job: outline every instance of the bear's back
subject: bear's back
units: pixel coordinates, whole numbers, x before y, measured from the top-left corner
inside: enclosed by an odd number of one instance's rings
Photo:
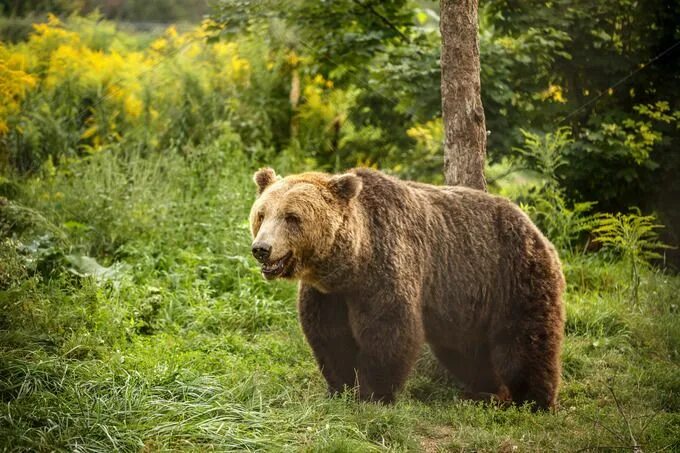
[[[369,220],[369,230],[374,238],[376,263],[376,268],[390,270],[403,266],[400,275],[417,276],[425,309],[430,309],[436,317],[444,319],[453,317],[451,307],[457,307],[455,316],[465,318],[471,314],[461,307],[477,310],[473,318],[482,324],[492,316],[491,312],[511,306],[512,301],[506,300],[520,286],[529,285],[533,269],[543,269],[555,275],[543,275],[542,278],[554,281],[556,286],[562,286],[559,260],[553,247],[521,209],[506,198],[460,186],[438,186],[410,181],[403,181],[370,169],[353,170],[362,180],[364,185],[359,200]]]

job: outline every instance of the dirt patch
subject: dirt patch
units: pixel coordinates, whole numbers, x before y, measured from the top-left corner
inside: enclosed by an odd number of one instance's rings
[[[453,435],[453,428],[448,426],[430,426],[432,427],[427,427],[426,432],[420,439],[420,446],[425,453],[433,453],[447,451],[449,450],[444,447]]]

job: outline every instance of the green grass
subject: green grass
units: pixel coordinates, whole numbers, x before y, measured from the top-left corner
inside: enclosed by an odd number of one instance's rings
[[[525,408],[504,409],[460,400],[457,389],[426,351],[395,406],[358,403],[348,395],[330,399],[296,320],[294,284],[264,282],[249,255],[247,213],[255,191],[250,178],[252,167],[234,137],[226,136],[209,146],[152,157],[104,152],[55,170],[48,167],[38,178],[0,180],[0,193],[11,200],[0,209],[0,446],[3,450],[154,451],[182,450],[425,451],[473,450],[490,451],[539,451],[631,447],[635,441],[647,451],[680,449],[680,277],[649,270],[643,276],[640,305],[630,305],[626,267],[594,255],[565,257],[567,280],[567,338],[564,350],[564,380],[557,412],[534,414]]]

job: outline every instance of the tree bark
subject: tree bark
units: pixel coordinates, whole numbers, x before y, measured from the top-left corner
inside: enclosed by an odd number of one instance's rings
[[[444,156],[444,171],[447,185],[462,185],[482,190],[487,190],[484,175],[484,166],[486,150],[486,130],[484,113],[481,99],[479,47],[478,38],[478,0],[441,0],[440,28],[442,40],[441,59],[441,87],[443,120],[445,133]]]

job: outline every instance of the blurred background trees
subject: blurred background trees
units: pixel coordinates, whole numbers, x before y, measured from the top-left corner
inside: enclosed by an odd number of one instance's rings
[[[600,210],[623,210],[629,206],[639,206],[646,210],[658,209],[674,242],[679,241],[680,159],[679,145],[680,97],[676,88],[680,82],[680,4],[670,0],[594,2],[584,0],[532,1],[489,0],[480,3],[482,93],[489,136],[488,151],[491,164],[516,160],[525,138],[524,129],[542,135],[568,126],[572,137],[563,150],[564,163],[556,173],[567,199],[573,202],[596,201]],[[345,167],[361,162],[375,163],[408,177],[439,181],[443,140],[438,75],[440,51],[438,2],[377,2],[373,1],[293,2],[276,2],[264,7],[262,2],[237,2],[222,0],[216,19],[233,32],[267,28],[274,42],[279,35],[271,32],[282,28],[290,32],[279,40],[313,61],[306,69],[333,79],[338,89],[359,90],[345,114],[352,124],[342,129],[339,149],[320,149],[316,159]],[[336,159],[323,159],[333,153]]]
[[[441,116],[439,3],[424,1],[335,0],[328,2],[301,0],[219,0],[211,10],[205,1],[81,0],[73,3],[59,0],[1,1],[1,70],[7,71],[4,108],[0,109],[0,146],[5,164],[23,172],[37,171],[47,159],[55,163],[114,145],[154,152],[208,142],[226,128],[237,134],[254,162],[281,160],[282,170],[321,169],[337,171],[356,165],[374,166],[406,178],[443,183],[443,129]],[[490,0],[481,2],[479,11],[482,97],[488,131],[488,176],[492,189],[529,204],[553,186],[565,209],[587,202],[596,211],[624,211],[631,206],[660,213],[668,242],[680,242],[680,153],[678,149],[680,137],[680,3],[668,0],[590,2],[583,0],[528,1]],[[527,154],[538,143],[551,143],[559,137],[559,166],[546,177],[540,157]],[[122,77],[85,63],[89,54],[110,65],[132,62]],[[148,28],[144,23],[197,22],[209,17],[200,28]],[[62,16],[60,24],[33,26],[32,21],[46,22],[46,10]],[[70,58],[75,62],[70,74],[55,73]],[[76,16],[95,12],[87,19]],[[518,193],[515,182],[524,182]]]
[[[50,13],[59,15],[76,13],[86,14],[98,9],[107,19],[143,22],[175,22],[179,21],[190,22],[200,21],[208,11],[208,0],[60,0],[0,0],[0,12],[7,16],[24,16]]]
[[[404,178],[443,184],[443,127],[440,91],[440,2],[404,0],[211,0],[212,10],[201,0],[0,0],[0,400],[0,450],[191,450],[411,451],[416,449],[553,451],[641,446],[647,451],[677,446],[680,348],[680,278],[665,266],[680,241],[679,148],[680,22],[678,1],[482,0],[478,11],[482,98],[488,134],[485,174],[490,192],[509,197],[528,213],[559,251],[567,283],[565,340],[560,414],[535,414],[520,408],[501,413],[484,405],[456,404],[458,393],[425,357],[397,407],[357,407],[350,396],[325,402],[325,388],[295,319],[294,284],[264,282],[251,254],[247,216],[254,196],[253,169],[270,164],[281,174],[310,170],[342,171],[351,166],[371,166]]]

